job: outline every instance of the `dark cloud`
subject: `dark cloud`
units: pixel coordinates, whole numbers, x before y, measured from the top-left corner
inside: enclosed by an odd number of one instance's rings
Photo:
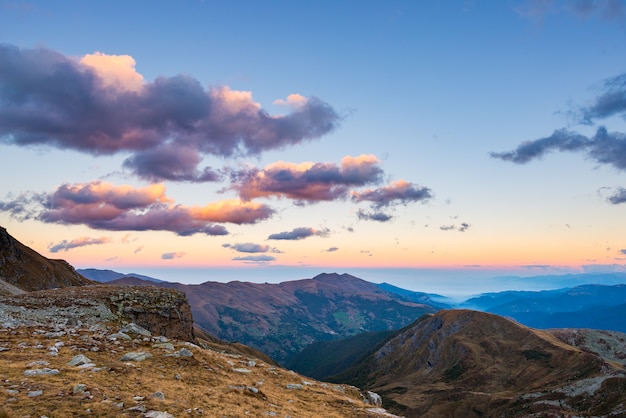
[[[626,203],[626,189],[624,188],[618,188],[612,195],[607,198],[607,201],[612,204],[617,204]]]
[[[600,95],[594,99],[593,104],[580,110],[581,115],[580,118],[582,123],[589,124],[593,123],[593,120],[605,118],[620,114],[626,118],[626,74],[621,75],[605,80],[602,85],[602,91]]]
[[[249,92],[231,90],[227,87],[204,88],[197,80],[185,75],[158,78],[151,82],[143,82],[142,76],[135,72],[132,57],[125,57],[129,67],[122,71],[106,63],[115,56],[93,54],[97,60],[75,60],[47,48],[25,49],[0,43],[0,142],[22,146],[40,144],[63,149],[71,149],[96,155],[130,152],[131,156],[125,164],[143,178],[188,181],[214,181],[212,170],[197,168],[201,155],[231,156],[236,155],[254,155],[321,137],[339,127],[341,118],[330,105],[314,97],[302,100],[284,116],[270,115],[255,102]],[[178,149],[171,170],[159,164],[165,152]]]
[[[139,177],[152,181],[168,180],[173,181],[202,182],[211,182],[221,180],[222,176],[207,166],[201,171],[196,169],[202,158],[197,150],[189,147],[176,147],[172,145],[165,145],[160,147],[143,151],[138,151],[131,157],[125,160],[124,167],[131,169]]]
[[[547,153],[553,151],[585,151],[588,158],[600,164],[608,164],[619,170],[626,170],[626,135],[618,132],[609,132],[603,127],[599,127],[594,136],[590,138],[577,133],[565,130],[557,130],[549,137],[523,143],[514,151],[498,153],[492,152],[491,157],[520,164],[526,163]]]
[[[372,202],[373,208],[380,209],[387,206],[401,204],[405,205],[409,203],[428,200],[432,197],[431,190],[427,187],[417,186],[404,180],[400,180],[387,186],[375,189],[352,193],[352,199],[356,202],[361,202],[365,201]]]
[[[275,212],[265,204],[235,200],[220,201],[203,206],[186,206],[174,204],[165,194],[165,187],[161,184],[155,184],[142,188],[135,188],[126,185],[118,186],[109,183],[95,182],[60,186],[56,191],[49,195],[23,194],[16,199],[0,203],[0,211],[4,208],[13,218],[22,219],[29,217],[48,223],[83,225],[96,229],[119,231],[135,231],[158,230],[170,231],[182,236],[203,233],[209,235],[225,235],[229,233],[225,227],[215,223],[253,224],[270,217]]]
[[[622,255],[626,255],[626,249],[621,249],[620,252]]]
[[[357,217],[361,220],[370,220],[380,222],[385,222],[390,221],[393,217],[390,215],[380,212],[371,212],[369,213],[362,210],[358,210],[360,211],[357,211]]]
[[[324,251],[327,252],[335,252],[339,250],[339,248],[337,247],[329,247],[329,248]]]
[[[179,258],[181,258],[187,253],[183,252],[169,252],[167,253],[163,253],[161,257],[161,259],[168,260]]]
[[[275,257],[267,255],[259,255],[255,256],[251,256],[235,257],[231,260],[236,261],[243,261],[257,263],[264,263],[274,261],[276,260]]]
[[[290,231],[286,231],[269,235],[267,239],[274,240],[299,240],[307,238],[313,236],[319,236],[324,237],[328,236],[330,231],[326,228],[319,230],[313,228],[305,227],[297,227]]]
[[[374,155],[362,155],[357,157],[348,156],[343,158],[340,165],[332,163],[294,163],[280,162],[268,165],[262,170],[254,168],[232,173],[233,188],[238,191],[242,199],[247,200],[260,197],[285,197],[303,202],[329,201],[345,197],[351,188],[377,183],[382,179],[383,171],[379,166],[379,160]]]
[[[110,237],[91,238],[89,237],[81,237],[70,241],[64,240],[56,244],[51,244],[47,249],[52,253],[56,253],[62,251],[67,251],[71,249],[76,248],[92,245],[98,245],[108,243],[112,241]]]
[[[560,151],[576,151],[584,149],[589,146],[589,139],[583,135],[562,129],[563,130],[556,130],[551,136],[531,141],[527,141],[518,146],[514,151],[504,152],[499,153],[495,152],[490,153],[491,157],[520,164],[527,163],[533,159],[541,157],[547,153],[555,150]]]

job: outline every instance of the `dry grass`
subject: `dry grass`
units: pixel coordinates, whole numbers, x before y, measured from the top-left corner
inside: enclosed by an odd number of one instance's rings
[[[15,330],[0,330],[0,347],[8,349],[0,352],[0,408],[4,408],[6,415],[0,410],[0,417],[33,417],[114,416],[143,417],[143,412],[128,409],[143,406],[145,411],[166,411],[175,416],[245,417],[250,416],[309,417],[359,417],[376,416],[362,400],[356,388],[316,382],[259,360],[191,346],[186,343],[174,342],[176,352],[184,347],[193,352],[193,357],[181,357],[163,356],[175,352],[154,346],[154,342],[135,339],[131,341],[112,342],[88,330],[79,330],[75,335],[66,335],[56,338],[47,338],[38,329],[25,327]],[[48,361],[47,367],[59,370],[60,374],[27,377],[23,373],[27,370],[45,366],[26,366],[33,361]],[[103,370],[81,369],[67,364],[76,354],[84,354]],[[154,357],[141,362],[123,362],[119,359],[128,351],[143,351],[151,353]],[[62,342],[57,356],[50,355],[49,347]],[[74,385],[86,384],[86,393],[73,393]],[[165,399],[159,400],[152,397],[155,392],[163,392]],[[40,390],[43,394],[31,398],[27,393]],[[286,384],[302,385],[297,389],[287,389]],[[247,374],[233,369],[248,369]]]

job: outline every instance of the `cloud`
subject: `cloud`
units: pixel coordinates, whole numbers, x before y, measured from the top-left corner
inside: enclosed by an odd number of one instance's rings
[[[134,254],[136,254],[142,251],[144,247],[142,246],[139,247],[134,250]]]
[[[460,226],[454,225],[444,225],[440,226],[440,230],[444,231],[448,231],[455,230],[459,232],[466,232],[471,226],[470,224],[463,222]]]
[[[274,101],[273,104],[280,106],[297,107],[303,106],[308,102],[307,98],[299,94],[289,94],[286,99],[279,99]]]
[[[182,257],[187,254],[184,252],[166,252],[168,253],[164,253],[161,255],[161,259],[165,260],[169,260],[178,258],[182,258]]]
[[[171,144],[160,146],[156,148],[136,152],[124,161],[124,167],[130,169],[139,177],[150,181],[171,180],[169,181],[204,182],[212,182],[220,180],[222,176],[208,166],[201,170],[196,169],[202,159],[198,150],[191,147],[178,147]]]
[[[305,227],[298,227],[289,231],[285,231],[269,235],[267,239],[274,240],[299,240],[307,238],[313,236],[319,236],[324,237],[328,236],[330,231],[326,228],[319,230],[313,228]]]
[[[0,43],[0,142],[18,146],[41,145],[63,149],[70,149],[95,155],[122,153],[130,153],[125,166],[144,178],[183,181],[214,181],[211,169],[198,169],[199,156],[210,155],[221,156],[258,155],[265,151],[278,149],[316,139],[336,129],[342,119],[330,105],[315,97],[303,99],[293,96],[288,102],[301,104],[291,107],[290,113],[281,116],[269,114],[253,101],[251,92],[233,90],[225,86],[203,88],[199,81],[187,75],[161,77],[149,82],[136,72],[134,59],[129,56],[108,55],[98,52],[77,60],[47,48],[25,49]],[[179,148],[173,169],[163,168],[157,164],[165,151]]]
[[[432,197],[431,189],[427,187],[417,186],[402,179],[387,186],[375,189],[369,189],[362,192],[352,192],[352,199],[356,202],[360,202],[367,201],[372,202],[372,206],[376,209],[392,205],[402,204],[406,204],[419,201],[426,201]]]
[[[626,112],[626,74],[622,74],[618,76],[604,80],[602,84],[602,93],[594,99],[594,103],[588,107],[584,107],[580,110],[582,123],[590,124],[594,119],[601,118],[605,118]]]
[[[608,164],[619,170],[626,170],[626,135],[618,132],[609,132],[603,127],[599,127],[594,136],[590,138],[574,132],[563,130],[557,130],[549,137],[523,143],[513,151],[497,153],[491,152],[492,157],[519,164],[523,164],[540,157],[551,151],[585,151],[588,158],[600,164]]]
[[[252,243],[240,243],[236,244],[223,244],[223,248],[230,248],[238,252],[249,253],[262,253],[270,251],[271,248],[267,245],[256,244]]]
[[[380,222],[385,222],[390,221],[393,217],[390,215],[386,214],[382,212],[369,212],[369,213],[362,210],[358,210],[360,211],[357,211],[357,217],[361,220],[370,220]]]
[[[261,263],[264,263],[274,261],[276,260],[275,257],[267,255],[258,255],[254,256],[251,256],[235,257],[231,260],[236,261],[244,261],[263,264]]]
[[[88,237],[81,237],[70,241],[64,240],[56,244],[51,244],[48,248],[51,253],[56,253],[60,251],[67,251],[71,249],[76,248],[92,245],[98,245],[108,243],[113,240],[109,237],[92,238]]]
[[[335,252],[339,250],[339,248],[337,247],[329,247],[329,248],[324,251],[327,252]]]
[[[619,252],[621,253],[619,254],[626,255],[626,249],[621,249]]]
[[[232,173],[233,189],[238,191],[242,199],[248,200],[260,197],[284,197],[304,202],[330,201],[341,198],[345,198],[351,187],[358,187],[379,182],[382,178],[383,171],[379,166],[379,160],[373,155],[361,155],[357,157],[348,156],[344,157],[339,165],[332,163],[319,163],[307,162],[298,164],[280,161],[266,166],[261,170],[254,168]]]
[[[170,231],[182,236],[203,233],[209,235],[225,235],[229,233],[223,226],[216,223],[253,224],[273,216],[274,210],[264,204],[237,200],[225,200],[208,204],[204,206],[185,206],[176,204],[165,195],[165,187],[161,184],[155,184],[142,188],[134,188],[128,185],[115,185],[99,181],[89,183],[67,184],[58,187],[52,194],[23,194],[7,202],[0,202],[0,209],[8,212],[13,217],[19,219],[33,218],[48,223],[86,225],[94,229],[118,231],[136,231],[157,230]]]
[[[626,203],[626,189],[619,187],[621,188],[617,188],[615,192],[605,200],[612,204],[617,204]]]
[[[525,0],[521,4],[514,8],[517,13],[524,17],[538,21],[542,21],[548,15],[554,13],[566,13],[573,14],[581,18],[589,18],[597,15],[604,20],[617,20],[623,18],[625,14],[626,7],[623,0],[578,0],[574,1],[570,0]]]

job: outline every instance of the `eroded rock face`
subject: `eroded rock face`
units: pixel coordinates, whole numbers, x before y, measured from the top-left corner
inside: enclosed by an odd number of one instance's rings
[[[103,286],[84,286],[40,291],[0,298],[0,326],[7,328],[14,328],[22,326],[63,326],[79,322],[85,325],[101,326],[107,323],[134,323],[144,328],[154,335],[159,335],[178,340],[193,341],[193,320],[190,308],[184,293],[176,290],[146,286]]]
[[[86,285],[94,283],[76,272],[74,268],[64,260],[52,260],[42,256],[30,248],[24,245],[12,237],[4,228],[0,227],[0,280],[9,284],[9,286],[0,286],[0,293],[8,294],[17,293],[11,286],[27,291]]]

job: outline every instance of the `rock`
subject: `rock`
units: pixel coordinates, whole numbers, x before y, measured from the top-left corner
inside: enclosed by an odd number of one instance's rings
[[[157,391],[150,397],[153,399],[161,400],[165,400],[165,397],[163,392],[159,391]]]
[[[112,334],[107,337],[107,339],[112,340],[124,340],[129,341],[133,339],[129,336],[129,335],[122,332],[120,332],[118,333]]]
[[[146,329],[132,322],[123,327],[120,331],[120,333],[124,333],[126,334],[131,333],[138,334],[144,336],[151,336],[151,332]]]
[[[146,360],[153,357],[152,354],[145,352],[129,352],[125,354],[124,354],[120,360],[121,361],[137,361],[137,362]]]
[[[126,411],[139,412],[145,412],[147,409],[145,405],[139,405],[126,409]]]
[[[246,368],[233,368],[232,371],[238,373],[242,373],[246,374],[247,373],[251,373],[251,370]]]
[[[295,390],[299,390],[303,389],[303,385],[299,384],[286,384],[286,388],[289,389]]]
[[[161,348],[169,351],[173,351],[175,348],[173,344],[168,342],[160,342],[158,343],[154,343],[152,346],[152,347],[157,348]]]
[[[174,416],[173,415],[166,412],[158,411],[150,411],[144,414],[144,418],[174,418]]]
[[[47,366],[51,364],[47,361],[34,361],[29,363],[25,366],[30,367],[43,366]]]
[[[377,406],[382,406],[382,399],[380,395],[376,393],[371,391],[367,391],[365,394],[365,398],[366,402],[372,405]]]
[[[67,365],[72,366],[80,366],[80,365],[92,363],[92,361],[84,355],[80,354],[73,357],[67,364]]]
[[[43,375],[56,375],[60,374],[59,370],[57,369],[44,368],[42,369],[33,369],[24,371],[24,376],[29,377]]]
[[[76,384],[78,385],[74,385],[72,389],[72,393],[75,394],[83,393],[86,391],[87,387],[87,385],[83,384]]]
[[[251,361],[248,361],[247,366],[251,368],[256,366],[257,362],[253,360],[249,360]]]
[[[181,348],[177,353],[178,354],[177,357],[192,357],[193,355],[193,353],[189,350],[185,348]]]
[[[43,393],[44,392],[40,390],[36,390],[34,391],[28,391],[27,394],[28,397],[37,397],[42,395]]]

